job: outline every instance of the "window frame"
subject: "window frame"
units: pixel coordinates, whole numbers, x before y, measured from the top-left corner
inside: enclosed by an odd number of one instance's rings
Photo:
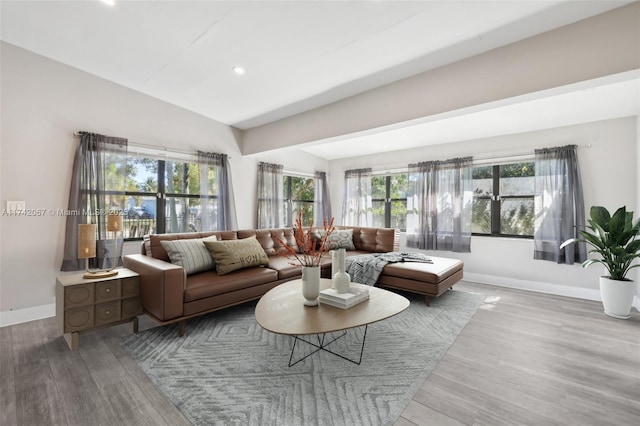
[[[516,161],[502,162],[492,165],[492,193],[488,195],[477,196],[473,194],[473,202],[477,199],[490,200],[490,219],[491,233],[486,233],[472,232],[472,236],[507,238],[530,239],[534,238],[535,228],[531,235],[511,234],[501,233],[501,204],[503,200],[516,199],[531,199],[532,202],[535,202],[535,188],[531,188],[531,193],[524,195],[500,195],[500,168],[506,166],[523,163],[533,163],[533,159],[525,159],[521,161]],[[480,164],[474,164],[473,168],[487,167],[486,165]]]
[[[390,198],[391,188],[391,177],[401,175],[406,175],[408,180],[408,172],[393,172],[395,173],[375,174],[372,177],[372,181],[374,178],[385,177],[385,198],[371,198],[372,205],[376,202],[384,202],[384,206],[385,210],[384,215],[384,228],[391,228],[391,221],[392,203],[396,201],[404,201],[406,208],[407,201],[407,197],[403,198]],[[406,212],[405,214],[405,228],[398,228],[402,232],[406,232]],[[372,185],[373,188],[373,182]]]
[[[285,216],[285,220],[284,227],[292,227],[294,221],[298,218],[293,216],[293,204],[296,203],[310,204],[311,208],[311,218],[313,218],[315,214],[315,190],[316,192],[315,177],[291,173],[283,173],[283,201],[286,207],[284,212]],[[314,198],[312,200],[294,199],[292,197],[292,178],[296,178],[309,179],[313,181]],[[310,223],[303,223],[304,226],[308,226]]]
[[[157,171],[156,175],[157,183],[157,192],[133,191],[124,191],[125,201],[125,205],[128,197],[140,197],[155,198],[156,206],[155,217],[147,219],[154,223],[153,230],[148,233],[158,234],[162,234],[166,233],[167,225],[167,217],[166,210],[168,198],[185,199],[213,200],[218,201],[218,195],[213,195],[203,196],[199,194],[177,193],[179,192],[168,193],[166,187],[166,181],[167,177],[166,166],[167,162],[178,164],[198,165],[197,158],[178,158],[174,159],[168,158],[157,158],[156,156],[142,153],[134,155],[128,156],[127,161],[137,158],[141,158],[154,161],[157,165]],[[143,240],[143,236],[126,237],[123,241],[139,241]],[[186,230],[184,231],[174,231],[177,232],[191,232]],[[201,232],[197,230],[193,232]],[[125,221],[127,220],[125,215]]]

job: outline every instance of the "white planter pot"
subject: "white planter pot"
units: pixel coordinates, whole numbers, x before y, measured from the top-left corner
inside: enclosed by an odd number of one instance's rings
[[[607,277],[600,277],[600,290],[605,314],[614,318],[625,319],[629,318],[632,305],[636,289],[636,284],[633,280],[625,281],[612,280]]]

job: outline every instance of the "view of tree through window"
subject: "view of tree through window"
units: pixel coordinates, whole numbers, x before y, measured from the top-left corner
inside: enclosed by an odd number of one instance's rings
[[[127,166],[127,185],[124,215],[125,238],[139,238],[148,233],[190,232],[203,230],[203,221],[214,225],[212,229],[216,229],[217,201],[217,184],[214,170],[209,170],[208,182],[209,194],[213,199],[212,203],[203,202],[200,195],[200,165],[196,163],[162,160],[140,157],[130,157]]]
[[[402,230],[406,229],[407,200],[408,180],[408,174],[396,174],[385,176],[372,176],[372,205],[373,227],[379,227],[396,228]]]
[[[472,214],[472,232],[476,234],[515,236],[533,236],[534,230],[534,162],[523,162],[501,165],[473,167],[473,174],[474,196]]]
[[[312,222],[314,215],[314,197],[315,185],[314,178],[309,177],[291,176],[286,175],[283,177],[285,222],[286,226],[292,226],[298,216],[299,212],[302,212],[303,225],[307,226]]]

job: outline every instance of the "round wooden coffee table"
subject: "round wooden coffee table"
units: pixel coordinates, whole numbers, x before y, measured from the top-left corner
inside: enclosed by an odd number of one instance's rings
[[[410,303],[404,296],[376,287],[369,287],[369,299],[350,308],[344,309],[321,303],[316,306],[305,306],[301,288],[301,280],[297,279],[282,284],[267,292],[258,302],[255,312],[257,323],[263,328],[274,333],[294,336],[294,341],[289,362],[289,367],[320,350],[324,350],[356,364],[360,364],[364,347],[368,325],[396,315],[406,309]],[[360,355],[360,359],[356,361],[327,349],[327,346],[346,334],[347,329],[365,326]],[[316,347],[315,351],[292,363],[295,346],[299,340]],[[328,342],[324,341],[326,333],[345,332]],[[321,290],[331,287],[331,279],[321,279],[320,286]],[[312,342],[299,336],[318,335],[318,343]]]

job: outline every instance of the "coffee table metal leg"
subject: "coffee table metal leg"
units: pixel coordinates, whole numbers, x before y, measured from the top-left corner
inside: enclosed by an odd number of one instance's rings
[[[368,326],[366,324],[365,327],[362,341],[359,359],[356,361],[336,352],[327,349],[327,346],[339,339],[347,334],[346,330],[341,334],[330,341],[326,343],[325,342],[326,333],[322,334],[322,339],[319,334],[317,336],[318,344],[309,341],[297,336],[294,336],[294,341],[291,352],[288,366],[291,367],[296,364],[314,354],[322,350],[332,354],[357,365],[361,364]],[[315,347],[316,349],[310,353],[292,363],[294,353],[297,341],[301,341]]]

